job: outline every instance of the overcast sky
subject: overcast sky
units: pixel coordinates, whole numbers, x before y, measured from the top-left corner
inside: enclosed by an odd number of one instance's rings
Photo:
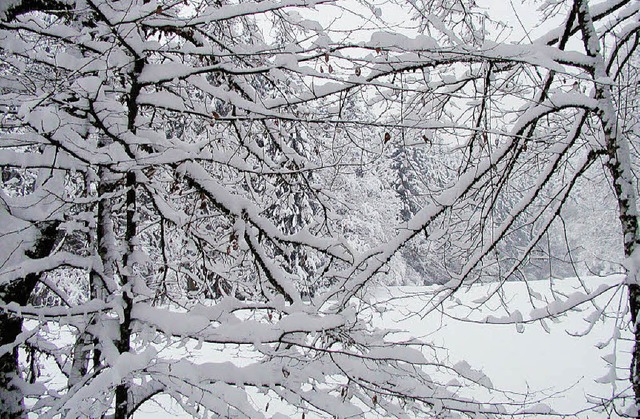
[[[369,11],[361,2],[339,1],[334,4],[340,7],[326,7],[320,6],[314,11],[308,9],[300,12],[307,18],[319,21],[325,27],[330,24],[333,30],[345,31],[343,36],[353,42],[370,40],[371,33],[379,29],[371,22],[366,22],[365,18],[371,16],[372,12],[378,12],[384,20],[394,25],[394,29],[409,36],[416,36],[415,21],[411,20],[406,7],[404,10],[391,2],[380,1],[367,2],[370,6]],[[532,0],[475,0],[480,8],[484,10],[491,19],[504,22],[508,27],[500,30],[488,28],[491,32],[490,38],[502,42],[519,42],[529,38],[535,39],[551,28],[560,24],[566,16],[560,12],[555,18],[545,20],[543,24],[539,27],[540,14],[537,10],[538,4]],[[363,26],[369,30],[360,31]],[[355,30],[360,32],[348,32]]]

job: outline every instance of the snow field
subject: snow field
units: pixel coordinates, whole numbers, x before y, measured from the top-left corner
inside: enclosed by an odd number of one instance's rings
[[[512,282],[504,284],[501,293],[494,293],[496,284],[482,284],[463,289],[444,304],[445,310],[436,310],[421,318],[433,295],[434,287],[393,287],[376,289],[373,300],[387,311],[371,315],[375,326],[406,331],[393,335],[394,339],[420,337],[436,346],[439,361],[472,372],[480,369],[487,378],[478,373],[479,379],[490,380],[494,388],[525,395],[527,400],[540,400],[541,404],[533,408],[541,414],[547,411],[562,414],[575,414],[582,418],[617,417],[615,413],[591,410],[594,404],[625,391],[631,343],[625,339],[630,336],[626,326],[627,318],[620,318],[614,313],[626,304],[626,291],[616,285],[624,281],[620,275],[606,278],[565,279],[552,281],[533,281],[528,284]],[[196,350],[192,345],[165,349],[178,358],[187,354],[205,362],[229,361],[242,366],[258,359],[247,350],[231,346],[215,350],[206,344]],[[586,294],[581,283],[591,292],[605,284],[609,289],[595,299],[553,319],[527,323],[529,313],[537,314],[542,310],[561,305],[559,301],[571,301],[578,293]],[[193,417],[167,396],[156,396],[136,413],[135,418]],[[265,417],[298,417],[299,413],[257,392],[251,398],[258,408],[268,406]],[[465,396],[490,397],[487,401],[503,399],[503,395],[480,390],[460,389]],[[488,318],[506,319],[508,312],[513,319],[521,318],[524,323],[500,324],[482,324]],[[492,298],[479,308],[476,303],[492,294]],[[603,310],[602,318],[592,321],[597,310]],[[613,370],[619,380],[610,382]],[[618,370],[610,367],[610,361]],[[531,309],[532,300],[536,309]],[[514,399],[523,399],[514,394]]]

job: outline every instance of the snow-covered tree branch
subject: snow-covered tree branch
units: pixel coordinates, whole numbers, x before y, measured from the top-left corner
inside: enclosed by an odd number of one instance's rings
[[[534,398],[494,387],[484,375],[463,363],[450,364],[427,339],[401,339],[396,332],[377,327],[375,288],[384,282],[434,284],[417,316],[445,310],[446,302],[470,284],[491,281],[498,288],[507,281],[540,273],[532,263],[589,177],[604,173],[613,187],[622,232],[632,330],[635,337],[631,378],[630,414],[640,402],[640,333],[636,323],[640,302],[637,255],[638,229],[635,141],[638,135],[637,55],[640,9],[634,1],[552,1],[540,5],[540,16],[563,15],[562,25],[515,43],[499,38],[502,22],[491,20],[473,1],[424,0],[386,4],[414,24],[398,29],[370,2],[314,0],[256,1],[160,0],[13,0],[0,4],[0,164],[3,170],[0,197],[0,416],[129,417],[155,396],[166,395],[195,417],[204,409],[218,417],[264,417],[275,402],[292,414],[344,417],[375,414],[387,417],[545,413]],[[484,323],[543,321],[590,302],[616,287],[611,284],[521,315],[485,318]],[[35,366],[27,375],[22,351],[29,349],[31,355],[52,358],[64,383],[39,379]],[[576,262],[570,253],[559,266],[576,272]],[[203,359],[191,355],[196,347],[219,356]],[[349,12],[353,21],[328,17]],[[53,328],[62,339],[49,337]]]

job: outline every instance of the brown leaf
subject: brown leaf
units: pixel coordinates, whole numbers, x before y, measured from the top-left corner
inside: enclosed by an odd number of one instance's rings
[[[163,13],[163,9],[162,6],[158,6],[156,9],[155,13],[158,14],[159,14]]]
[[[361,68],[358,66],[355,67],[355,72],[356,76],[360,76],[361,74]]]
[[[220,116],[217,112],[214,111],[212,114],[213,118],[216,120],[217,120],[221,117]]]
[[[386,143],[391,140],[391,134],[388,132],[387,131],[384,135],[384,143]]]
[[[381,49],[380,47],[376,47],[375,50],[377,54],[380,54],[381,53]]]
[[[330,64],[328,67],[328,69],[329,73],[333,73],[333,68]]]
[[[328,52],[325,52],[324,59],[325,57],[325,62],[329,62],[329,59],[330,57]]]

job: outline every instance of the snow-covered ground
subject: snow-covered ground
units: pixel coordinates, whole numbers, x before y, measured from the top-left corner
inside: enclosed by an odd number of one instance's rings
[[[405,287],[388,290],[394,296],[405,294],[414,296],[393,302],[395,308],[384,317],[382,324],[406,329],[413,336],[428,336],[433,343],[447,349],[450,361],[454,363],[463,360],[488,375],[495,387],[522,393],[540,392],[539,396],[549,396],[545,403],[558,413],[573,413],[593,406],[588,402],[603,398],[608,398],[625,390],[630,360],[630,335],[626,329],[618,333],[628,319],[613,314],[626,311],[626,290],[622,287],[615,287],[595,299],[597,307],[590,303],[583,304],[579,309],[558,317],[556,321],[535,322],[527,324],[485,324],[457,319],[467,317],[482,322],[489,316],[500,318],[506,317],[502,302],[508,307],[511,313],[519,309],[525,322],[531,311],[531,295],[537,293],[538,298],[552,302],[556,299],[571,300],[585,293],[580,281],[575,279],[555,280],[551,289],[549,281],[504,284],[502,297],[496,294],[486,305],[474,311],[465,307],[493,292],[495,285],[487,284],[473,287],[456,294],[457,301],[450,300],[445,311],[431,314],[423,319],[409,314],[420,310],[429,299],[424,289]],[[605,284],[614,285],[623,282],[621,275],[607,278],[584,278],[582,282],[591,293]],[[617,366],[618,386],[596,382],[609,381],[611,370],[607,361],[614,361]],[[601,320],[591,323],[595,310],[603,310],[605,314]],[[581,417],[610,417],[591,411],[583,413]],[[535,308],[548,306],[538,301]]]
[[[626,310],[626,292],[623,287],[613,287],[595,299],[596,305],[586,303],[580,306],[581,310],[559,316],[555,321],[525,323],[530,316],[540,314],[540,310],[532,313],[531,300],[536,298],[535,307],[554,312],[568,305],[553,301],[579,301],[582,295],[603,289],[602,284],[614,285],[623,282],[621,275],[607,278],[584,278],[582,282],[576,279],[556,280],[551,288],[549,281],[504,284],[502,294],[497,293],[482,307],[472,310],[475,301],[493,293],[495,284],[477,285],[456,294],[455,299],[447,299],[445,312],[437,310],[424,317],[416,315],[429,305],[433,289],[426,287],[397,287],[375,290],[376,301],[384,301],[389,310],[374,317],[376,325],[406,330],[410,336],[422,337],[445,349],[440,353],[452,364],[464,361],[487,374],[496,388],[530,394],[532,398],[548,398],[543,402],[559,413],[573,413],[591,407],[590,401],[609,397],[626,389],[628,372],[630,343],[625,339],[629,336],[624,326],[621,334],[616,333],[628,319],[610,315],[593,323],[595,309],[610,314]],[[165,396],[146,404],[137,414],[135,418],[191,417]],[[493,319],[518,319],[521,314],[524,324],[485,324],[460,320],[455,318],[465,317],[481,322],[491,315]],[[234,353],[205,353],[194,351],[191,356],[213,359],[234,358]],[[617,388],[611,383],[598,383],[612,377],[607,361],[613,361],[618,367]],[[604,412],[585,411],[578,416],[586,418],[612,417]],[[278,406],[272,406],[267,416],[278,413]],[[508,313],[503,309],[503,304],[508,307]],[[589,334],[581,335],[591,327]]]

